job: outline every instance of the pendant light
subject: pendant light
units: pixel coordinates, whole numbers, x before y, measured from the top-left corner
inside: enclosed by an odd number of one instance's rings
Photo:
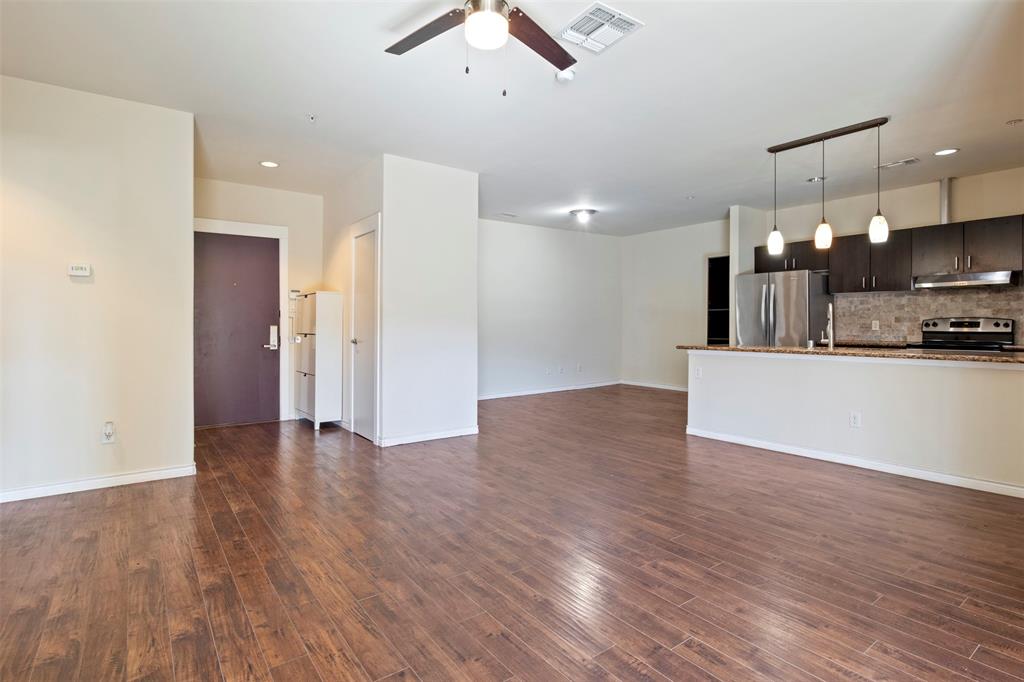
[[[882,243],[887,241],[889,233],[889,227],[886,219],[880,209],[880,171],[881,167],[880,160],[880,125],[876,129],[876,186],[877,212],[872,218],[869,224],[869,239],[871,243]]]
[[[773,227],[767,239],[767,250],[770,255],[782,255],[784,248],[784,238],[777,226],[777,155],[773,152]]]
[[[825,199],[824,195],[825,179],[825,143],[822,139],[822,164],[821,181],[822,191],[822,216],[820,224],[816,228],[814,239],[816,249],[826,249],[830,248],[832,241],[832,229],[825,217],[824,205]]]

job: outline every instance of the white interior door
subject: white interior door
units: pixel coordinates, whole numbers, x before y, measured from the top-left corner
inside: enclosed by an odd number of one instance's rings
[[[353,391],[352,420],[354,432],[376,443],[377,332],[377,231],[371,231],[355,238],[354,254],[353,323],[352,337],[353,361]]]

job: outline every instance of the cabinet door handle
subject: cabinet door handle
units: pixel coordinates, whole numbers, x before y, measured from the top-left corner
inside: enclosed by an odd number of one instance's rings
[[[862,289],[866,289],[866,276],[862,276]]]
[[[954,270],[959,270],[959,256],[955,256],[954,259]]]
[[[971,255],[967,255],[966,266],[967,270],[970,270],[972,266],[971,263]]]
[[[876,286],[876,276],[873,275],[871,278],[871,286],[873,290]]]

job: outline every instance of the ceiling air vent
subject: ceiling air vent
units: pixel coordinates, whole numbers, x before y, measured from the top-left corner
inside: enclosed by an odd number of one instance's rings
[[[596,2],[585,11],[573,19],[561,33],[561,38],[596,53],[601,52],[627,35],[643,27],[643,23],[600,2]]]

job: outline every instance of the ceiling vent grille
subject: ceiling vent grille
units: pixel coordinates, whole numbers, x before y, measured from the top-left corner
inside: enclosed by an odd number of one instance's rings
[[[585,48],[593,52],[598,53],[645,25],[641,22],[600,2],[596,2],[585,11],[573,19],[561,33],[562,39]]]

